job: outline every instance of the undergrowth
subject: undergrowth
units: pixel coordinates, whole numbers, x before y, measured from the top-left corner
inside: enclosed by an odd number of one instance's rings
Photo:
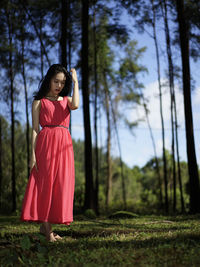
[[[20,222],[18,216],[0,216],[0,262],[1,266],[163,266],[200,266],[200,234],[199,215],[194,216],[189,215],[185,216],[168,217],[164,216],[135,216],[131,218],[98,218],[90,219],[83,216],[74,217],[74,222],[69,226],[55,224],[52,229],[64,238],[53,243],[47,242],[44,236],[39,233],[39,224],[33,223]]]

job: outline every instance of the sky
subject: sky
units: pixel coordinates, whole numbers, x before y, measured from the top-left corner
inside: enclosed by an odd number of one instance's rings
[[[132,133],[121,121],[118,126],[123,161],[130,167],[137,165],[141,167],[145,165],[147,161],[151,159],[154,155],[152,143],[146,121],[145,119],[136,129],[135,127]],[[162,156],[162,147],[161,124],[160,113],[159,109],[158,88],[157,81],[154,82],[146,84],[144,91],[145,97],[149,100],[148,107],[150,111],[149,116],[150,124],[153,130],[153,133],[156,145],[157,155]],[[187,161],[186,150],[185,125],[183,99],[183,95],[179,88],[175,88],[176,92],[177,112],[179,128],[178,128],[180,159],[186,161]],[[193,116],[195,140],[197,159],[198,163],[200,163],[200,129],[199,125],[200,117],[200,86],[192,93],[192,100]],[[171,150],[171,132],[170,109],[170,98],[168,89],[167,87],[163,95],[163,108],[165,128],[165,142],[167,150]],[[79,109],[72,112],[72,136],[76,139],[82,139],[84,138],[82,114],[82,108]],[[141,118],[145,118],[143,107],[141,106],[133,110],[129,110],[123,109],[130,121],[134,121]],[[101,136],[100,140],[104,141],[99,143],[105,147],[106,133],[106,124],[105,119],[102,119],[101,127],[99,127],[98,135]],[[119,152],[115,132],[112,130],[112,155],[119,156]],[[93,115],[92,111],[90,115]]]
[[[125,13],[122,20],[124,24],[129,23],[131,39],[138,40],[138,48],[141,47],[146,46],[147,48],[143,56],[139,62],[148,69],[148,73],[139,77],[145,86],[143,91],[144,95],[148,100],[149,118],[155,140],[157,153],[158,157],[162,155],[162,147],[161,124],[159,108],[158,89],[155,55],[155,48],[152,40],[147,33],[142,34],[138,34],[136,30],[133,30],[133,20],[132,22]],[[131,133],[121,119],[118,124],[120,143],[122,154],[122,160],[131,168],[136,165],[142,167],[154,156],[152,143],[146,121],[141,122]],[[195,84],[192,94],[192,103],[194,130],[197,161],[200,165],[200,108],[200,80],[198,72],[200,66],[199,62],[194,63],[191,59],[191,71]],[[176,96],[179,128],[178,133],[179,138],[180,156],[181,160],[187,161],[184,114],[183,95],[180,86],[176,85]],[[164,88],[163,97],[163,106],[165,129],[165,141],[167,150],[171,150],[171,138],[170,103],[169,88]],[[82,96],[80,96],[80,106],[78,110],[72,111],[72,137],[77,140],[78,139],[84,140],[83,119],[83,109]],[[159,49],[161,53],[161,81],[165,83],[166,77],[165,71],[167,67],[167,62],[163,52],[165,49],[165,43],[161,25],[158,27],[159,45]],[[142,106],[132,109],[130,109],[124,105],[122,105],[122,112],[130,121],[134,121],[138,119],[144,118],[144,111]],[[102,108],[102,119],[98,126],[99,146],[104,147],[106,146],[106,124],[105,115]],[[15,103],[15,110],[19,111],[18,118],[22,123],[25,123],[25,106],[23,101],[20,103]],[[119,151],[116,136],[114,131],[112,131],[112,142],[111,151],[113,156],[119,156]],[[173,50],[173,57],[176,63],[180,63],[180,53],[177,52],[178,48]],[[93,109],[90,110],[92,135],[94,141],[93,120]],[[29,115],[30,123],[31,121],[31,110]],[[23,100],[23,89],[21,92]]]
[[[137,32],[133,27],[133,19],[132,21],[125,12],[122,15],[122,22],[130,27],[131,39],[138,40],[138,48],[144,46],[148,47],[141,60],[138,62],[148,68],[148,73],[140,77],[140,81],[142,81],[145,86],[143,91],[144,97],[148,99],[149,119],[156,145],[157,155],[161,157],[162,155],[162,146],[161,123],[159,105],[157,74],[155,51],[154,43],[147,33],[139,34]],[[121,120],[118,127],[123,161],[130,167],[136,166],[143,167],[154,155],[152,143],[146,120],[145,120],[131,132]],[[191,72],[194,83],[194,89],[191,96],[192,100],[193,119],[195,142],[197,161],[199,165],[200,163],[200,86],[199,70],[200,66],[199,62],[194,63],[191,59]],[[176,84],[175,89],[177,106],[179,147],[180,156],[180,160],[187,161],[184,112],[182,84]],[[170,108],[170,101],[169,88],[165,87],[163,90],[163,107],[165,130],[165,140],[166,148],[171,151],[171,131]],[[158,24],[157,30],[159,41],[159,48],[161,59],[161,82],[166,83],[166,77],[167,61],[164,53],[165,49],[165,37],[163,33],[162,24]],[[73,112],[73,122],[72,133],[73,137],[83,139],[84,134],[82,125],[83,125],[82,117],[81,115],[82,109]],[[139,107],[131,110],[127,108],[123,104],[123,112],[130,121],[134,121],[145,117],[143,107]],[[104,118],[99,129],[98,133],[101,139],[100,145],[105,147],[106,143],[106,123]],[[119,156],[119,151],[116,138],[114,131],[112,131],[112,156]],[[181,62],[179,48],[177,47],[173,49],[173,56],[174,62],[180,66]],[[146,29],[150,32],[151,32],[151,29]],[[91,109],[91,117],[93,113]]]

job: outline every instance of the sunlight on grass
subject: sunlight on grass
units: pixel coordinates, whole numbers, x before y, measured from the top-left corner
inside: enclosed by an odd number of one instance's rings
[[[76,266],[80,265],[89,266],[113,266],[111,265],[135,266],[200,266],[200,260],[199,254],[200,248],[200,233],[199,216],[179,216],[175,217],[153,216],[145,216],[135,217],[131,219],[113,219],[101,218],[95,219],[75,220],[70,226],[60,225],[53,225],[53,229],[61,235],[63,239],[54,243],[48,243],[43,235],[39,234],[39,224],[35,223],[28,223],[20,222],[18,218],[14,216],[10,217],[0,216],[0,225],[1,229],[0,234],[0,252],[1,266],[12,266],[18,265],[25,266],[29,265],[34,266],[62,266],[69,265]]]

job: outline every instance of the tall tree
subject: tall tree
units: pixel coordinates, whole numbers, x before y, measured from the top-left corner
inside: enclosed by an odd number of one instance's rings
[[[67,18],[68,16],[67,23],[67,60],[68,68],[70,71],[71,67],[71,62],[72,54],[71,56],[72,50],[72,37],[73,33],[71,32],[72,30],[72,15],[71,0],[68,0],[67,3],[67,7],[68,13]],[[72,136],[72,113],[70,109],[70,122],[69,127],[70,133]],[[71,92],[70,93],[71,95]]]
[[[109,97],[109,90],[107,81],[107,77],[105,69],[103,70],[104,82],[105,100],[106,113],[107,127],[107,142],[106,146],[107,148],[106,152],[107,166],[107,170],[106,189],[106,208],[108,209],[111,200],[112,180],[112,176],[111,169],[112,171],[111,162],[111,121]]]
[[[158,79],[159,96],[160,102],[160,114],[161,118],[162,136],[162,143],[163,161],[163,171],[164,177],[165,195],[165,210],[167,214],[169,210],[168,195],[168,186],[167,167],[167,163],[165,151],[165,133],[164,122],[163,113],[162,94],[161,76],[160,73],[160,57],[159,53],[157,36],[156,29],[156,13],[155,9],[154,0],[150,0],[151,2],[152,9],[153,13],[152,22],[153,32],[153,36],[156,52],[157,71]]]
[[[41,41],[40,43],[40,70],[42,78],[44,77],[44,57],[43,48],[41,44]],[[42,41],[43,31],[43,19],[41,15],[40,19],[39,28],[39,32],[40,38]]]
[[[112,116],[114,125],[114,127],[116,134],[117,140],[119,151],[119,158],[120,162],[121,176],[122,194],[124,209],[125,211],[127,208],[127,192],[125,182],[124,168],[124,164],[122,160],[122,154],[120,141],[118,128],[117,125],[117,117],[112,101],[111,95],[109,92],[109,99],[111,107],[112,112]]]
[[[163,112],[162,93],[161,77],[160,62],[160,55],[158,47],[158,41],[156,28],[157,16],[156,11],[157,5],[154,0],[137,0],[133,1],[129,0],[131,1],[121,1],[121,5],[125,7],[130,14],[135,18],[135,26],[140,32],[144,32],[145,30],[148,34],[148,30],[147,32],[146,27],[152,27],[153,33],[153,35],[150,34],[154,41],[156,53],[157,74],[158,78],[159,99],[160,103],[160,115],[161,119],[162,137],[162,143],[163,165],[164,184],[165,200],[165,210],[167,214],[168,212],[169,207],[168,198],[168,183],[167,166],[167,162],[165,152],[165,132]],[[149,6],[150,4],[151,8],[150,10]]]
[[[172,57],[172,53],[171,42],[170,32],[168,20],[168,13],[167,0],[164,0],[161,4],[162,13],[164,21],[165,34],[166,38],[166,43],[168,63],[168,70],[169,82],[171,101],[171,114],[172,136],[172,149],[173,171],[173,189],[174,194],[173,201],[173,209],[175,213],[176,207],[176,173],[175,152],[175,141],[176,143],[177,164],[178,170],[178,177],[180,193],[181,203],[181,209],[183,213],[185,209],[184,206],[183,192],[182,185],[182,181],[180,165],[179,147],[178,136],[178,123],[177,116],[176,97],[174,85],[174,65]]]
[[[0,210],[2,206],[2,180],[3,176],[2,163],[2,138],[3,140],[2,135],[2,117],[0,114]]]
[[[10,99],[11,107],[10,105],[11,111],[10,109],[11,115],[11,141],[12,161],[12,207],[12,211],[15,212],[16,210],[16,185],[15,166],[15,122],[14,103],[14,77],[13,58],[13,38],[14,32],[13,34],[14,29],[13,20],[13,15],[9,7],[7,6],[5,10],[5,15],[7,20],[8,34],[9,55],[8,58],[8,75],[10,83]]]
[[[61,29],[60,46],[60,61],[62,65],[66,68],[67,68],[67,25],[69,13],[69,9],[68,0],[62,0],[61,3]]]
[[[143,91],[141,91],[142,105],[143,105],[146,118],[147,124],[149,129],[150,135],[152,142],[154,154],[156,166],[156,171],[158,179],[159,195],[159,201],[161,209],[163,205],[163,201],[162,184],[160,170],[159,163],[157,155],[156,148],[155,139],[153,134],[152,129],[149,118],[149,110],[148,110],[146,101],[144,96],[142,92]]]
[[[193,121],[191,99],[191,94],[190,73],[189,50],[189,25],[185,18],[185,14],[184,1],[182,0],[176,0],[177,14],[178,23],[179,27],[179,33],[181,53],[182,65],[183,92],[184,98],[185,123],[186,133],[187,150],[188,166],[189,173],[190,195],[190,212],[195,213],[200,212],[200,196],[199,177],[196,156],[194,140]]]
[[[139,105],[142,97],[142,93],[143,84],[139,82],[138,76],[139,74],[148,71],[145,67],[139,64],[139,60],[141,56],[145,50],[145,47],[137,48],[137,41],[129,41],[124,47],[124,54],[123,59],[120,60],[120,65],[118,73],[117,82],[118,80],[116,92],[118,92],[115,97],[115,101],[113,100],[109,101],[111,102],[112,111],[114,110],[112,102],[114,102],[117,107],[118,105],[119,100],[123,100],[124,102],[129,103],[134,106],[134,104]],[[121,170],[122,184],[122,192],[123,196],[124,206],[126,209],[126,197],[127,191],[125,183],[125,178],[123,172],[123,164],[120,159]],[[118,141],[119,150],[120,150],[119,137],[118,137],[116,116],[123,117],[123,113],[119,114],[117,111],[117,108],[115,108],[116,110],[113,114],[113,119]],[[125,117],[125,121],[131,129],[139,123],[136,121],[133,122],[126,118]]]
[[[40,42],[40,45],[45,57],[47,61],[49,67],[51,64],[51,62],[49,58],[48,53],[43,40],[41,33],[39,29],[40,29],[40,25],[38,26],[35,20],[34,13],[35,12],[31,12],[32,10],[30,6],[28,10],[27,6],[23,3],[21,3],[21,6],[24,10],[28,18],[32,25],[36,35]]]
[[[19,32],[18,37],[20,42],[20,46],[21,56],[20,54],[21,62],[21,72],[24,88],[25,105],[26,123],[26,141],[27,161],[27,178],[29,177],[30,173],[29,160],[30,162],[30,149],[29,142],[30,144],[29,132],[30,128],[29,119],[28,100],[27,80],[26,69],[26,62],[28,61],[26,56],[25,55],[26,51],[25,53],[26,46],[25,48],[26,41],[28,41],[28,37],[25,29],[26,21],[27,23],[26,19],[23,8],[19,14],[20,18],[20,19],[22,23],[19,26]]]
[[[89,8],[89,4],[87,0],[82,0],[82,38],[81,45],[82,43],[81,54],[81,63],[82,81],[82,85],[83,107],[84,124],[85,146],[85,195],[84,208],[86,209],[90,209],[90,208],[94,209],[94,189],[93,182],[92,159],[92,145],[91,136],[90,117],[89,96],[88,77],[89,79],[88,56],[88,36]]]
[[[94,86],[95,90],[94,95],[95,95],[94,104],[94,124],[95,144],[95,194],[94,198],[95,202],[95,209],[97,214],[99,214],[99,206],[98,202],[99,188],[99,158],[98,153],[99,155],[98,148],[98,134],[97,123],[98,103],[98,82],[97,63],[97,45],[96,26],[96,1],[94,1],[93,12],[93,33],[94,53]]]
[[[171,41],[169,33],[168,18],[168,13],[166,4],[165,0],[163,2],[163,4],[161,1],[161,6],[162,14],[164,22],[165,35],[166,39],[166,46],[168,62],[168,75],[169,79],[170,97],[170,101],[171,121],[171,135],[172,161],[172,166],[173,184],[173,210],[175,213],[176,209],[176,172],[175,153],[175,141],[174,116],[174,68],[172,60],[171,47]]]

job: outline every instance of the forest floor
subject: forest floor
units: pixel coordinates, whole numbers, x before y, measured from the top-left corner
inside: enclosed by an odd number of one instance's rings
[[[130,219],[109,219],[101,217],[97,219],[91,219],[81,216],[74,216],[74,222],[69,226],[55,224],[52,229],[64,238],[52,243],[47,242],[43,235],[39,235],[39,225],[35,223],[20,222],[18,216],[0,216],[0,266],[93,266],[163,266],[161,267],[170,266],[176,267],[183,266],[200,266],[200,215],[193,216],[189,215],[185,216],[168,217],[164,216],[140,216]]]

